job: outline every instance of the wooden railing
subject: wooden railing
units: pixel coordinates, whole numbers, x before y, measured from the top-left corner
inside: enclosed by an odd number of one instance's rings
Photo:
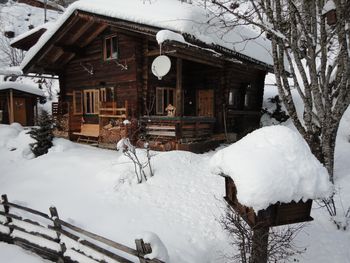
[[[163,140],[176,140],[179,142],[192,142],[206,140],[210,139],[213,133],[213,126],[215,122],[215,118],[201,117],[178,117],[156,116],[150,116],[141,118],[145,131],[146,135],[152,138]]]
[[[142,239],[135,240],[136,245],[136,249],[131,248],[73,225],[60,219],[56,207],[50,207],[50,215],[37,211],[33,209],[9,202],[6,195],[2,195],[0,203],[3,206],[0,209],[0,241],[14,244],[31,251],[46,259],[56,262],[64,263],[83,262],[117,263],[115,262],[128,263],[138,262],[143,263],[165,263],[157,259],[146,259],[145,255],[153,252],[150,244],[144,243]]]
[[[99,117],[102,118],[107,118],[126,119],[128,116],[128,103],[129,102],[125,101],[124,107],[118,108],[116,102],[101,102],[100,104],[99,113]]]

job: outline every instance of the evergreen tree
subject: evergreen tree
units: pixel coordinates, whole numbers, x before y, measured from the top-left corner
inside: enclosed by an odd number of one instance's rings
[[[38,120],[38,128],[33,128],[29,133],[31,137],[37,141],[37,142],[31,144],[31,150],[34,154],[37,157],[47,153],[48,149],[52,147],[52,141],[54,137],[53,133],[54,123],[52,118],[48,113],[47,111],[43,111],[41,115]]]

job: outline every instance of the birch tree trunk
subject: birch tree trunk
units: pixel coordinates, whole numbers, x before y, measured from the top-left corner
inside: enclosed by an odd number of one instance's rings
[[[209,23],[221,23],[223,28],[232,28],[239,24],[248,24],[260,28],[261,32],[267,34],[271,41],[273,62],[273,67],[279,94],[296,128],[309,145],[312,152],[325,166],[329,173],[329,180],[334,184],[334,157],[336,137],[341,118],[350,103],[350,1],[344,0],[317,0],[313,1],[303,0],[251,0],[247,1],[239,0],[213,0],[210,5],[206,3],[207,10],[215,15],[215,19],[211,19]],[[293,90],[297,91],[302,100],[304,108],[303,117],[298,117],[295,101],[293,95]],[[329,25],[327,21],[327,15],[335,13],[336,23]],[[293,87],[289,82],[288,78],[293,78]]]

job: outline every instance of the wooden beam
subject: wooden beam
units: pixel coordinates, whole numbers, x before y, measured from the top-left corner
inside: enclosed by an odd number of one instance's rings
[[[60,43],[56,43],[54,46],[60,49],[64,52],[67,53],[81,54],[83,53],[83,49],[82,51],[81,47],[74,45],[68,45]]]
[[[10,124],[14,122],[14,108],[13,95],[13,91],[14,90],[10,89],[10,107],[9,116],[9,120]]]
[[[92,41],[101,33],[109,26],[106,24],[101,24],[92,34],[88,36],[82,44],[82,45],[79,46],[84,47],[91,43],[91,41]]]
[[[64,52],[62,48],[58,48],[56,53],[52,59],[51,60],[52,64],[54,64],[61,56],[62,54],[63,56]]]
[[[33,61],[34,59],[37,63],[39,61],[47,55],[52,49],[52,48],[56,48],[53,46],[50,47],[51,44],[56,42],[59,41],[72,27],[81,19],[75,14],[73,14],[72,18],[69,19],[68,22],[66,22],[63,28],[57,32],[55,34],[45,45],[41,50],[42,52],[43,48],[47,48],[43,51],[45,52],[39,53],[41,52],[37,53],[40,54],[38,58],[37,60],[35,57],[31,60]]]
[[[69,45],[73,44],[74,43],[94,24],[94,21],[90,20],[87,20],[79,29],[74,35],[74,36],[69,39],[66,44]]]
[[[182,116],[183,114],[183,101],[182,78],[182,60],[181,58],[177,58],[176,61],[176,115],[178,116]]]

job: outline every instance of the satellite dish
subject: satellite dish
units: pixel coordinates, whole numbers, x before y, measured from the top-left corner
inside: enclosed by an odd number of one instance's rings
[[[171,67],[171,61],[168,56],[163,55],[156,57],[152,64],[152,73],[160,80],[170,71]]]

